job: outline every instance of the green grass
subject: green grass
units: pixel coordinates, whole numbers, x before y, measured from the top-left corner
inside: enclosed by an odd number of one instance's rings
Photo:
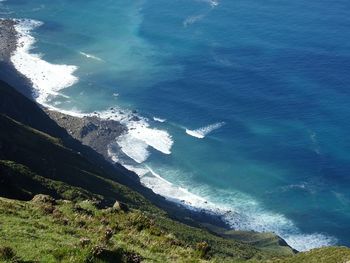
[[[192,240],[187,237],[177,235],[172,231],[159,225],[175,224],[175,222],[167,222],[161,221],[138,210],[133,210],[129,212],[117,211],[110,209],[97,209],[92,202],[88,201],[77,203],[65,201],[60,201],[55,205],[48,203],[18,201],[0,198],[0,220],[1,224],[0,233],[0,247],[12,249],[15,256],[24,261],[57,262],[85,262],[92,261],[111,262],[117,258],[126,262],[127,256],[133,255],[142,258],[144,262],[199,262],[209,260],[222,262],[229,258],[233,262],[240,259],[246,249],[250,249],[253,253],[249,256],[256,256],[260,255],[258,250],[248,246],[218,238],[214,241],[231,246],[231,251],[217,253],[216,249],[210,251],[211,247],[207,244],[215,240],[206,233],[197,233],[195,229],[190,229],[184,225],[177,225],[177,231],[181,229],[189,235],[196,236],[196,239]],[[101,258],[93,253],[99,247],[106,255],[105,259]]]
[[[346,247],[326,247],[324,248],[314,249],[310,251],[302,253],[300,253],[292,257],[287,258],[283,260],[275,260],[274,263],[349,263],[350,261],[350,249]]]
[[[138,209],[149,215],[156,224],[157,228],[152,228],[155,232],[160,232],[157,229],[171,233],[172,236],[184,241],[194,247],[202,243],[200,254],[205,251],[206,256],[218,255],[222,258],[233,258],[248,259],[258,256],[264,258],[266,254],[248,244],[236,241],[231,238],[222,238],[205,230],[188,226],[170,219],[164,211],[158,208],[143,196],[123,185],[114,181],[101,170],[97,169],[94,165],[79,154],[61,145],[60,141],[54,139],[49,136],[34,130],[5,116],[0,115],[0,121],[2,128],[0,135],[4,156],[9,160],[0,160],[0,179],[4,182],[0,185],[1,195],[5,197],[24,200],[29,200],[36,194],[42,193],[50,195],[58,199],[67,199],[76,202],[87,199],[94,200],[110,206],[117,200],[128,204],[130,208]],[[136,221],[134,228],[141,231],[146,222],[141,222],[144,217],[140,216]],[[152,249],[152,254],[156,254],[159,246],[155,244]],[[207,242],[210,248],[207,252],[202,242]]]
[[[305,262],[330,263],[335,262],[348,263],[350,253],[348,248],[325,248],[295,255],[290,247],[286,245],[282,239],[271,233],[261,233],[238,231],[229,231],[210,224],[195,221],[202,218],[192,216],[186,209],[173,205],[144,187],[121,168],[113,167],[94,152],[82,146],[50,120],[38,106],[0,81],[0,111],[7,114],[0,114],[0,196],[11,199],[0,198],[0,262],[139,262],[142,258],[142,262],[246,262],[301,263]],[[35,194],[47,194],[61,201],[53,202],[47,199],[44,203],[38,199],[29,202]],[[127,204],[128,210],[110,208],[116,200]]]
[[[350,259],[350,252],[349,248],[335,247],[318,249],[288,257],[283,257],[270,254],[246,244],[213,236],[207,232],[184,225],[159,216],[150,215],[139,210],[132,209],[127,212],[110,208],[99,209],[93,201],[74,202],[61,200],[56,202],[20,201],[0,198],[0,261],[5,262],[137,262],[138,258],[145,262],[262,262],[285,263],[347,263]]]
[[[0,159],[13,161],[3,161],[0,166],[11,174],[7,177],[12,177],[14,184],[20,183],[19,176],[28,179],[28,184],[21,186],[26,192],[34,194],[43,193],[43,188],[56,189],[57,191],[52,195],[59,195],[64,198],[63,192],[69,195],[69,190],[74,196],[74,190],[78,194],[100,197],[105,204],[112,205],[116,199],[127,203],[131,206],[137,207],[155,213],[161,213],[161,210],[156,208],[152,203],[140,194],[117,182],[110,179],[114,175],[106,174],[104,170],[97,167],[83,156],[64,146],[57,140],[48,135],[37,131],[0,114],[0,122],[1,126],[0,135],[0,139],[2,146],[2,151],[0,151]],[[43,187],[38,187],[40,183]]]

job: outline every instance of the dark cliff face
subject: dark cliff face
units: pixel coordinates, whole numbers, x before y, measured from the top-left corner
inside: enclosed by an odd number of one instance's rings
[[[81,144],[81,143],[70,136],[65,129],[56,124],[43,110],[37,103],[24,96],[6,83],[0,80],[0,113],[7,116],[13,120],[31,128],[37,130],[60,140],[62,145],[77,153],[79,152],[86,160],[106,173],[106,177],[130,186],[141,186],[137,176],[120,166],[115,166],[105,161],[104,157],[97,153],[92,149]],[[0,131],[2,134],[6,134],[6,131]],[[13,134],[7,133],[9,135],[13,138]],[[1,121],[5,121],[4,117]]]
[[[38,104],[24,96],[6,83],[0,80],[0,112],[17,121],[25,125],[45,133],[53,137],[61,139],[64,145],[77,152],[81,152],[88,159],[94,162],[96,166],[104,167],[106,169],[110,169],[115,173],[112,178],[120,180],[120,182],[127,184],[134,184],[139,181],[137,176],[118,165],[114,167],[105,161],[104,157],[94,151],[88,147],[83,146],[80,142],[71,137],[64,128],[60,127],[56,122],[52,120]]]
[[[47,116],[45,112],[40,108],[38,104],[25,97],[10,86],[6,83],[0,80],[0,112],[6,115],[15,120],[33,128],[39,130],[48,134],[54,137],[63,138],[67,137],[67,132],[59,126]]]
[[[172,217],[187,223],[197,225],[197,222],[203,222],[213,224],[222,227],[226,227],[226,225],[220,218],[205,213],[195,212],[182,207],[168,201],[164,198],[155,194],[149,189],[141,185],[137,175],[127,170],[119,164],[113,164],[107,161],[103,155],[98,153],[90,147],[84,145],[75,139],[63,128],[50,118],[38,104],[24,96],[6,83],[0,80],[0,112],[13,120],[31,128],[37,130],[60,140],[60,144],[68,149],[72,152],[77,153],[95,170],[97,169],[102,173],[104,178],[123,185],[144,196],[145,200],[149,200],[157,207],[165,211]],[[35,148],[29,148],[22,151],[12,146],[11,151],[8,150],[4,151],[4,141],[2,141],[3,149],[0,155],[2,159],[11,160],[16,161],[20,156],[20,163],[30,167],[35,164],[38,169],[45,163],[49,170],[54,169],[59,170],[64,164],[70,158],[65,158],[65,153],[55,157],[46,156],[47,150],[48,145]],[[67,176],[63,173],[54,173],[67,178],[72,177],[77,180],[86,178],[85,174],[79,174],[70,175],[67,169]],[[39,157],[35,163],[31,156],[36,155],[42,149],[42,155],[40,158],[44,158],[46,162],[41,163]],[[19,138],[23,141],[17,141],[17,145],[27,145],[27,135]],[[8,131],[9,138],[8,145],[12,145],[14,141],[13,131]],[[95,182],[93,186],[97,189],[105,187]],[[123,132],[116,128],[117,133]],[[0,131],[4,135],[7,131]],[[112,203],[112,198],[107,201]],[[9,153],[14,153],[10,157]],[[15,132],[18,127],[13,129]],[[4,123],[4,115],[2,120]]]
[[[0,76],[0,80],[4,80],[8,83],[15,87],[23,94],[29,97],[32,95],[31,86],[31,82],[16,70],[11,62],[11,56],[15,51],[17,47],[17,43],[18,35],[15,26],[17,22],[13,20],[5,19],[0,19]]]
[[[105,160],[104,156],[73,138],[68,132],[51,119],[39,105],[21,94],[4,82],[0,81],[0,196],[24,200],[30,200],[34,195],[44,193],[59,199],[66,199],[76,201],[88,199],[97,201],[102,206],[111,206],[117,200],[127,203],[131,208],[139,209],[160,216],[166,216],[192,226],[208,229],[215,235],[207,234],[211,238],[218,235],[225,236],[226,226],[219,218],[205,213],[192,211],[168,201],[141,185],[137,176],[118,165],[114,165]],[[280,253],[289,254],[293,252],[287,244],[280,246],[277,236],[271,244],[270,238],[261,237],[257,238],[262,242]],[[82,131],[85,135],[95,131],[97,125],[104,127],[109,124],[93,123],[97,120],[87,120],[95,125],[86,130],[83,125],[79,135]],[[227,240],[241,240],[239,235],[234,238],[229,236]],[[191,233],[180,232],[191,240]],[[117,127],[109,127],[117,132],[123,132]]]

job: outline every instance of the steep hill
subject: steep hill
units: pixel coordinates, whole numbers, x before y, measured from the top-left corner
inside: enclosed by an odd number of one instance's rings
[[[307,253],[301,253],[294,257],[294,252],[282,239],[271,233],[263,233],[228,231],[220,220],[205,214],[193,212],[169,202],[141,185],[137,176],[118,165],[114,166],[93,150],[75,140],[63,129],[50,119],[38,105],[17,92],[4,82],[0,82],[0,196],[5,198],[0,198],[0,260],[11,262],[138,262],[196,262],[209,260],[215,262],[240,262],[248,260],[252,262],[271,260],[275,262],[293,262],[315,258],[320,262],[327,256],[332,255],[338,260],[347,260],[350,253],[348,249],[342,248],[323,249]]]

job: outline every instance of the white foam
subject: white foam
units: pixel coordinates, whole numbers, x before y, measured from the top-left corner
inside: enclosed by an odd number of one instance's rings
[[[171,154],[171,148],[173,144],[173,141],[171,137],[167,132],[163,130],[155,129],[149,127],[148,123],[144,123],[140,124],[136,123],[132,123],[127,126],[132,127],[129,131],[130,136],[131,136],[144,142],[148,145],[161,152],[165,154]]]
[[[137,173],[140,177],[142,184],[168,199],[195,211],[200,211],[219,216],[230,225],[233,229],[250,231],[252,230],[260,232],[272,232],[282,237],[292,247],[300,251],[306,251],[315,248],[337,244],[337,238],[320,233],[302,233],[295,225],[292,221],[281,214],[271,212],[264,209],[261,204],[248,195],[238,192],[213,189],[212,187],[198,186],[193,187],[191,191],[183,187],[174,184],[163,178],[160,174],[167,173],[176,173],[171,175],[172,178],[179,178],[178,174],[183,174],[183,171],[175,171],[170,168],[165,168],[159,173],[149,166],[142,164],[127,165],[123,164],[126,168]],[[110,153],[112,158],[114,153]]]
[[[224,125],[225,125],[225,122],[218,122],[220,123],[215,123],[195,130],[192,130],[186,129],[186,132],[187,134],[197,138],[201,139],[205,138],[208,134],[220,128]]]
[[[201,14],[192,15],[188,17],[183,21],[183,25],[185,28],[195,23],[200,21],[206,17],[212,10],[218,6],[219,6],[219,1],[217,0],[196,0],[198,1],[207,3],[210,5],[211,9]]]
[[[130,158],[130,163],[122,163],[126,168],[139,174],[142,183],[157,193],[164,196],[168,199],[195,210],[203,210],[220,216],[235,229],[275,232],[281,236],[293,247],[301,251],[323,246],[336,244],[335,238],[320,233],[302,234],[292,221],[281,215],[264,210],[261,205],[250,197],[239,193],[225,193],[220,190],[206,189],[201,191],[189,190],[184,187],[180,187],[168,181],[152,168],[143,164],[147,159],[150,153],[148,148],[150,147],[165,154],[170,154],[173,143],[172,137],[166,131],[157,129],[151,128],[147,119],[139,116],[132,112],[118,109],[114,109],[103,112],[86,114],[74,111],[58,110],[64,113],[79,117],[98,115],[100,118],[113,119],[122,123],[128,128],[128,132],[117,139],[116,143],[123,153]],[[13,56],[13,62],[17,69],[33,81],[34,88],[38,91],[38,102],[45,103],[49,95],[59,95],[58,91],[75,83],[78,79],[72,75],[76,71],[76,66],[58,65],[53,65],[41,59],[38,55],[29,53],[35,41],[30,35],[30,31],[41,23],[27,19],[20,23],[17,29],[20,35],[19,43],[22,44]],[[199,129],[186,131],[189,135],[199,138],[203,138],[211,132],[221,127],[225,123],[216,123]],[[122,162],[109,148],[108,152],[114,162]],[[52,109],[59,110],[52,106],[48,105]]]
[[[118,145],[120,146],[122,151],[128,156],[138,163],[140,163],[144,162],[148,158],[150,154],[148,150],[147,151],[148,146],[145,142],[141,140],[136,138],[130,134],[126,133],[118,138],[117,141]]]
[[[207,201],[203,198],[190,192],[186,189],[173,184],[167,180],[162,177],[161,175],[154,171],[151,167],[147,165],[143,165],[144,169],[137,168],[144,174],[140,175],[141,178],[141,182],[147,187],[151,189],[156,193],[165,197],[169,200],[185,206],[191,209],[197,210],[198,209],[203,209],[207,205],[208,205]],[[214,205],[211,207],[214,208]],[[206,210],[210,211],[209,209]]]
[[[150,154],[148,148],[150,147],[162,153],[167,155],[171,154],[171,149],[174,142],[171,136],[167,131],[154,128],[151,128],[147,118],[141,117],[130,111],[115,108],[110,110],[98,113],[99,117],[106,119],[110,119],[115,120],[123,124],[127,127],[128,131],[117,139],[117,143],[120,147],[123,152],[128,156],[138,163],[146,161]]]
[[[49,96],[52,95],[60,95],[59,91],[74,84],[78,81],[77,77],[73,75],[77,68],[76,66],[68,65],[60,65],[52,64],[42,59],[40,55],[30,53],[35,42],[35,38],[30,35],[31,31],[42,24],[41,22],[33,20],[17,20],[15,27],[19,35],[17,48],[11,58],[13,64],[17,70],[31,80],[36,93],[36,98],[38,102],[45,105]]]
[[[165,119],[164,119],[157,117],[153,117],[153,120],[159,122],[163,123],[167,120]]]
[[[319,233],[302,233],[291,220],[285,217],[284,215],[268,211],[262,208],[262,205],[257,202],[255,202],[248,196],[242,196],[231,200],[229,208],[232,207],[234,212],[228,212],[222,217],[235,229],[244,230],[248,231],[252,230],[260,232],[273,232],[280,236],[291,246],[299,251],[306,251],[315,248],[332,245],[336,244],[337,240],[334,237]]]
[[[139,116],[128,110],[120,109],[116,107],[106,111],[90,113],[82,113],[75,109],[73,110],[63,110],[51,105],[44,105],[51,110],[57,111],[79,118],[96,116],[102,119],[117,121],[126,127],[127,131],[117,138],[115,142],[123,153],[137,163],[143,163],[150,156],[149,147],[162,153],[167,155],[171,155],[171,149],[174,142],[171,136],[167,131],[154,128],[151,128],[147,118]],[[109,154],[113,161],[120,162],[116,152],[109,147]]]
[[[203,14],[199,15],[195,15],[187,17],[184,21],[183,24],[184,27],[187,27],[201,20],[205,17],[206,14]]]
[[[284,236],[285,241],[292,247],[298,250],[299,251],[307,251],[316,248],[331,246],[336,245],[338,241],[335,237],[325,235],[323,234],[315,233],[313,234],[294,234],[288,235],[288,234]]]
[[[214,8],[218,6],[219,6],[219,0],[198,0],[196,1],[204,2],[208,3],[212,8]]]
[[[216,7],[219,6],[219,1],[217,0],[209,0],[210,4],[212,7]]]
[[[83,56],[87,58],[92,59],[98,61],[103,61],[102,59],[94,55],[90,54],[80,51],[79,53]]]

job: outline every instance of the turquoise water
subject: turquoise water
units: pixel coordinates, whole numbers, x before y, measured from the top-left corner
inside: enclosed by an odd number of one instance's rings
[[[149,139],[133,133],[111,145],[111,156],[131,169],[137,169],[144,183],[155,191],[190,206],[208,209],[222,215],[234,228],[273,231],[281,235],[294,247],[302,250],[329,244],[350,245],[350,176],[350,158],[348,133],[350,129],[349,89],[350,83],[350,26],[349,3],[343,0],[325,1],[252,1],[210,1],[202,0],[154,1],[87,0],[81,1],[9,0],[0,3],[0,17],[34,19],[44,23],[29,32],[37,40],[31,53],[41,54],[41,59],[52,64],[78,66],[77,70],[70,73],[80,79],[71,86],[44,97],[45,103],[61,109],[78,112],[104,111],[117,106],[125,116],[135,109],[142,120],[143,128],[132,122],[130,126],[150,134]],[[122,147],[124,154],[117,154],[113,149]],[[50,83],[56,83],[58,79],[49,79]]]

